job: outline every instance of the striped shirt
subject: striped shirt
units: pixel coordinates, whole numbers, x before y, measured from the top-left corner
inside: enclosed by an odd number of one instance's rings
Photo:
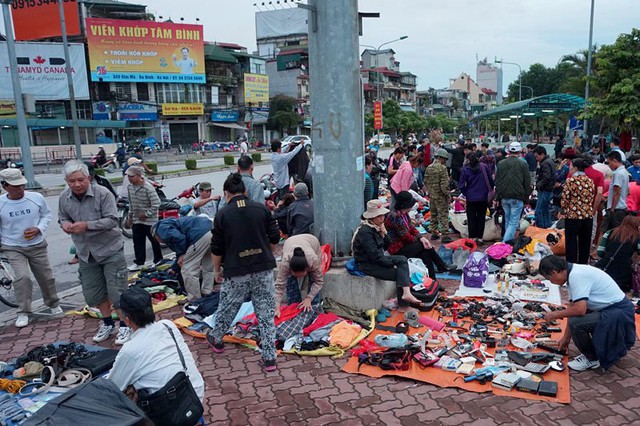
[[[158,220],[158,209],[161,202],[153,186],[145,180],[143,185],[136,185],[130,184],[128,188],[129,199],[130,205],[129,210],[129,214],[132,218],[134,224],[154,225]],[[142,220],[139,218],[139,214],[144,212],[146,219]]]

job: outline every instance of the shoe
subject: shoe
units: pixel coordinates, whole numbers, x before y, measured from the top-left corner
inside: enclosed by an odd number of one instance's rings
[[[595,369],[600,367],[600,363],[599,360],[592,361],[588,359],[584,354],[580,354],[567,364],[569,368],[575,371],[579,372],[584,371],[590,369]]]
[[[79,258],[77,257],[76,257],[72,258],[72,259],[68,261],[68,264],[72,265],[80,263],[79,262]]]
[[[64,312],[60,306],[58,306],[58,307],[50,309],[51,315],[60,315],[64,314]]]
[[[211,331],[209,331],[206,336],[206,338],[207,342],[212,349],[216,354],[220,354],[224,353],[224,343],[220,342],[217,342],[213,339]]]
[[[134,263],[127,268],[129,272],[135,272],[140,270],[141,268],[141,266],[137,264]]]
[[[442,236],[442,242],[443,244],[447,244],[453,242],[453,240],[452,238],[448,236],[444,236],[443,238]]]
[[[115,325],[107,325],[103,322],[102,321],[97,332],[93,337],[92,340],[97,343],[103,342],[116,332]]]
[[[122,345],[131,339],[132,331],[131,327],[126,327],[120,326],[117,335],[115,342],[116,345]]]
[[[277,370],[277,367],[275,359],[273,360],[263,360],[259,363],[262,367],[264,372],[273,372]]]
[[[432,233],[431,240],[438,240],[440,239],[440,235],[436,234],[437,233]]]
[[[29,316],[25,314],[19,314],[17,317],[15,324],[16,327],[18,328],[22,328],[28,325],[29,321]]]

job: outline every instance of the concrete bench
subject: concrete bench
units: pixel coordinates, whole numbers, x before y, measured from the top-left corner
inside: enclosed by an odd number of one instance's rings
[[[349,274],[343,266],[331,268],[325,275],[321,298],[330,298],[350,307],[365,310],[381,308],[383,302],[391,298],[396,298],[396,283],[392,281],[385,281],[368,276],[358,277]]]

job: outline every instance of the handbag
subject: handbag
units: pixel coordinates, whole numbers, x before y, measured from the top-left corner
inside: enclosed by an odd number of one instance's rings
[[[95,352],[89,356],[84,358],[74,359],[69,365],[70,368],[83,368],[89,370],[93,377],[97,377],[110,370],[114,364],[118,351],[113,349],[105,349],[100,351]]]
[[[480,165],[480,168],[483,174],[486,185],[488,190],[487,201],[490,206],[492,204],[494,200],[496,195],[496,191],[495,190],[491,188],[485,168]]]
[[[632,286],[633,296],[636,297],[640,297],[640,264],[637,263],[633,265],[632,270]]]
[[[157,426],[168,426],[172,425],[183,426],[191,426],[196,424],[203,414],[204,409],[188,377],[186,364],[173,332],[169,326],[163,324],[169,332],[174,342],[184,370],[177,373],[174,376],[167,384],[157,391],[152,393],[148,393],[143,390],[138,391],[138,400],[137,404],[154,423]]]

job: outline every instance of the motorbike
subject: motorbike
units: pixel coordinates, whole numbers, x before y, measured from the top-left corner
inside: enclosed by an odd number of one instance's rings
[[[280,199],[279,195],[278,190],[275,183],[275,179],[272,173],[268,173],[261,176],[259,181],[262,185],[264,193],[265,202],[272,201],[276,207]]]
[[[194,215],[194,210],[192,206],[190,200],[198,198],[199,194],[198,187],[199,183],[197,183],[186,189],[174,197],[171,201],[178,202],[184,199],[188,202],[180,206],[179,210],[179,214],[181,217],[190,216]]]
[[[102,168],[106,170],[106,172],[110,173],[114,173],[116,169],[118,169],[122,167],[115,154],[111,154],[107,160],[102,166]]]
[[[16,168],[22,171],[23,171],[24,166],[23,162],[15,162],[10,159],[12,158],[8,158],[5,160],[0,160],[0,169],[11,168]]]

